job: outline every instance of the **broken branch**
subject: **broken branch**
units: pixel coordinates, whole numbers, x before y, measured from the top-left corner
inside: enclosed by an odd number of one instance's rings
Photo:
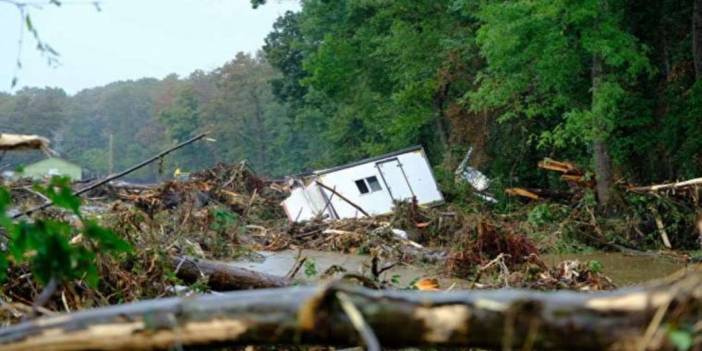
[[[205,137],[208,133],[203,133],[173,147],[163,151],[157,155],[150,158],[117,174],[111,175],[99,181],[77,191],[72,194],[75,196],[79,196],[103,185],[111,181],[125,176],[135,171],[140,169],[153,162],[162,158],[170,153],[201,139]],[[30,209],[24,212],[12,216],[12,219],[16,219],[23,216],[28,216],[35,212],[40,211],[52,206],[53,202],[49,201],[39,206]]]
[[[340,198],[359,211],[367,217],[371,216],[362,208],[358,205],[354,203],[350,200],[335,190],[322,183],[316,180],[316,184],[338,196]]]

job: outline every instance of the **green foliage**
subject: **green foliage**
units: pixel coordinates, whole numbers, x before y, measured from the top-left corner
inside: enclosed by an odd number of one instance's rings
[[[214,219],[210,226],[212,230],[214,230],[221,233],[227,230],[233,226],[237,224],[239,219],[237,214],[232,212],[227,209],[221,208],[216,208],[213,212]]]
[[[602,272],[604,267],[602,263],[600,261],[594,260],[589,260],[587,264],[589,270],[594,273],[600,273]]]
[[[304,273],[307,278],[311,278],[317,275],[318,273],[316,264],[315,260],[311,259],[306,259],[303,265],[304,267]]]
[[[686,351],[691,349],[694,343],[693,337],[693,333],[689,330],[683,330],[675,328],[671,326],[668,330],[668,340],[676,347],[678,351]]]
[[[10,203],[9,193],[0,187],[0,225],[7,235],[7,251],[0,255],[0,278],[4,280],[9,260],[18,264],[28,263],[33,275],[37,280],[45,284],[54,279],[60,282],[75,279],[83,279],[90,287],[96,287],[98,282],[98,273],[95,261],[97,252],[112,255],[131,251],[131,246],[110,230],[100,226],[95,221],[85,218],[80,211],[80,199],[72,195],[67,178],[54,177],[46,187],[38,186],[34,187],[46,196],[58,207],[68,210],[82,222],[82,229],[77,229],[65,222],[51,219],[41,219],[37,218],[32,221],[21,220],[16,222],[7,217],[6,212]],[[71,243],[71,240],[81,235],[83,239],[80,244]]]
[[[540,204],[535,207],[529,212],[528,217],[528,222],[533,225],[540,226],[554,221],[555,217],[550,208],[549,205],[544,203],[545,204]]]

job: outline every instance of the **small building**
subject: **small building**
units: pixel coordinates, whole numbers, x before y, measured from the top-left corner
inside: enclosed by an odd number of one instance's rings
[[[49,178],[53,176],[69,176],[73,181],[82,180],[82,168],[79,166],[66,160],[60,158],[52,157],[53,158],[48,158],[29,165],[25,166],[20,176],[40,180],[40,179]]]
[[[365,216],[364,212],[371,216],[391,213],[396,201],[408,201],[415,197],[419,205],[429,205],[442,204],[444,200],[436,182],[424,150],[421,146],[415,146],[410,148],[328,169],[316,171],[303,179],[295,179],[290,195],[282,204],[290,220],[294,222],[309,220],[318,217],[333,219],[352,218]]]

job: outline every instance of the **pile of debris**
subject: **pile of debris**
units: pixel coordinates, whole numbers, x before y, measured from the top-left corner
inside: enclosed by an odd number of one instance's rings
[[[506,268],[512,269],[526,263],[532,256],[538,256],[538,251],[536,247],[528,237],[517,233],[511,227],[500,228],[493,222],[484,219],[477,222],[475,228],[463,234],[462,241],[449,252],[447,266],[448,272],[455,276],[466,277],[480,271],[480,267],[487,265],[496,258],[501,256]]]

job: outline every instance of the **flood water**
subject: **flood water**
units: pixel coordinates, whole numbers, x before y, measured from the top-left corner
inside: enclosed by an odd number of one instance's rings
[[[611,278],[618,287],[637,284],[667,276],[683,268],[682,264],[666,257],[634,256],[621,253],[613,253],[595,252],[597,253],[551,255],[545,255],[541,257],[547,265],[553,265],[565,260],[578,260],[585,262],[596,260],[602,264],[604,273]],[[310,282],[319,280],[325,271],[334,265],[342,267],[349,273],[358,273],[370,276],[370,258],[365,256],[310,250],[303,250],[302,255],[315,263],[317,274],[306,276],[304,266],[295,277]],[[470,285],[469,281],[446,277],[442,265],[428,265],[424,266],[406,265],[401,264],[384,273],[382,278],[388,280],[395,276],[398,281],[397,286],[402,287],[407,286],[417,279],[427,277],[438,278],[442,288],[447,288],[453,285],[456,288],[464,288]],[[298,252],[291,250],[275,252],[260,252],[261,259],[232,262],[233,265],[267,273],[275,275],[286,275],[296,262]]]
[[[547,265],[553,265],[564,260],[572,260],[576,259],[585,262],[593,260],[600,262],[603,266],[603,273],[612,279],[617,286],[625,286],[638,284],[655,279],[662,278],[674,273],[679,270],[684,268],[683,264],[667,257],[657,256],[659,257],[649,256],[631,255],[622,253],[594,252],[595,253],[575,254],[543,255],[542,258]]]
[[[371,260],[369,256],[338,253],[313,250],[303,250],[302,256],[314,261],[317,274],[313,276],[306,276],[304,267],[299,272],[295,278],[312,282],[320,279],[325,271],[334,265],[342,267],[349,273],[356,273],[370,276],[370,264]],[[442,288],[447,288],[453,285],[457,287],[467,286],[468,282],[457,279],[445,277],[440,266],[420,266],[399,264],[382,274],[381,278],[389,281],[395,276],[398,281],[396,285],[400,287],[406,287],[417,279],[427,277],[438,278]],[[285,250],[277,252],[259,252],[265,259],[254,262],[248,261],[240,261],[231,263],[236,266],[264,272],[275,275],[286,275],[291,269],[296,261],[298,253],[292,250]],[[389,264],[388,261],[382,264]]]

